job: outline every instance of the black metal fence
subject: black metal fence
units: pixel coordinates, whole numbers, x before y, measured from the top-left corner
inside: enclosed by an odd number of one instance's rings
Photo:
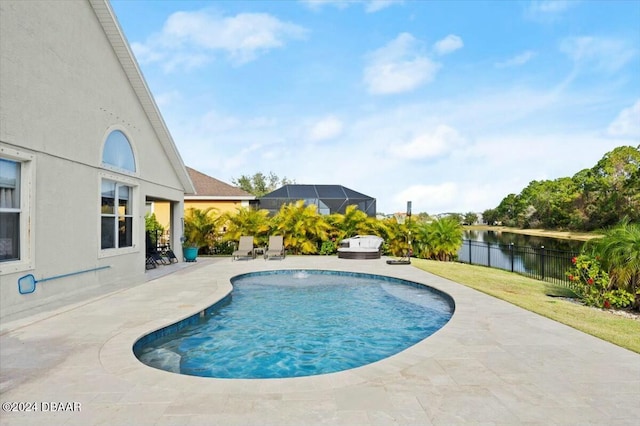
[[[547,249],[543,246],[537,248],[525,246],[517,246],[513,244],[500,244],[469,240],[463,240],[463,244],[458,253],[458,261],[465,263],[480,265],[501,269],[522,274],[529,277],[549,282],[561,284],[570,283],[566,275],[573,265],[572,258],[580,254],[575,252]]]

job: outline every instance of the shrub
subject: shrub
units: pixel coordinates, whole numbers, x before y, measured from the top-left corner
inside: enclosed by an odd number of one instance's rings
[[[611,279],[611,287],[623,290],[630,294],[637,294],[640,289],[640,224],[624,220],[614,227],[605,230],[603,237],[589,242],[585,248],[602,259],[602,266],[608,273]],[[640,297],[635,297],[635,309],[640,309]]]
[[[605,307],[605,299],[610,308],[612,302],[604,296],[609,289],[610,281],[608,273],[602,268],[598,259],[588,254],[583,254],[572,259],[573,266],[567,275],[571,283],[571,287],[587,306]]]
[[[605,292],[603,296],[604,300],[603,305],[606,308],[612,307],[615,308],[625,308],[631,305],[634,301],[634,295],[623,289],[618,289],[606,292]]]
[[[336,245],[334,241],[324,241],[321,246],[320,250],[320,254],[323,255],[330,255],[335,254],[337,250]]]
[[[151,243],[155,246],[158,242],[156,240],[158,234],[162,235],[165,231],[163,226],[159,223],[156,217],[155,213],[146,213],[145,216],[145,230],[148,234],[151,239]]]
[[[231,255],[235,250],[235,246],[234,242],[221,240],[215,240],[211,248],[211,254],[220,255]]]
[[[443,261],[451,261],[455,259],[463,241],[463,229],[458,220],[451,217],[441,218],[430,223],[421,225],[418,229],[416,243],[418,250],[418,257]]]

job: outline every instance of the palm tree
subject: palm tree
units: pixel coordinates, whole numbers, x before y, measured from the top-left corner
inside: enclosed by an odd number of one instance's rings
[[[317,253],[319,242],[327,240],[327,233],[331,227],[325,220],[323,216],[318,213],[317,206],[313,205],[304,206],[304,200],[300,200],[295,203],[283,205],[280,210],[273,218],[274,230],[284,236],[284,240],[285,248],[292,250],[294,254],[308,254]]]
[[[409,222],[399,223],[396,218],[392,218],[383,220],[385,239],[387,245],[388,253],[394,256],[404,256],[409,250],[410,226]]]
[[[592,249],[594,254],[600,261],[603,267],[609,274],[611,281],[611,286],[628,291],[635,296],[635,302],[634,306],[636,309],[640,308],[640,294],[638,293],[640,289],[640,224],[636,223],[631,223],[626,219],[616,226],[605,231],[602,238],[594,239],[589,242],[588,247]]]
[[[364,212],[358,209],[358,205],[350,205],[346,207],[344,214],[334,213],[327,217],[327,221],[334,227],[335,237],[339,240],[357,235],[375,235],[382,236],[380,234],[385,232],[384,225],[375,218],[370,217]]]
[[[218,210],[211,207],[203,210],[195,208],[188,209],[184,219],[184,246],[189,247],[195,247],[200,248],[211,245],[214,240],[219,217],[214,217],[211,213]]]
[[[450,261],[455,257],[462,244],[463,236],[463,227],[457,219],[453,218],[443,218],[429,223],[423,224],[418,227],[417,234],[418,257],[434,259],[442,261]]]
[[[258,210],[247,208],[238,208],[235,213],[228,212],[223,215],[222,220],[226,229],[223,239],[227,241],[239,241],[241,236],[253,236],[259,245],[265,245],[267,241],[270,228],[268,216],[268,211],[264,209]]]

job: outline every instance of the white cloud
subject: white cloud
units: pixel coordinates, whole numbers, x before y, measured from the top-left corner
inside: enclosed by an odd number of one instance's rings
[[[147,63],[160,61],[164,58],[164,54],[158,51],[153,50],[151,47],[145,44],[137,42],[131,42],[130,47],[134,54],[136,59],[141,63]]]
[[[612,72],[618,71],[632,59],[637,53],[637,49],[624,40],[620,39],[591,37],[587,36],[581,37],[569,37],[562,40],[559,47],[561,51],[567,55],[575,64],[582,67],[599,71]]]
[[[182,94],[178,91],[172,91],[170,92],[161,93],[154,97],[156,104],[161,107],[167,106],[174,102],[178,102],[182,100]]]
[[[446,125],[440,124],[433,130],[429,132],[421,132],[406,143],[393,144],[390,149],[390,153],[396,157],[417,160],[427,158],[439,157],[449,152],[459,146],[463,143],[463,139],[455,129]]]
[[[163,64],[163,70],[168,73],[172,72],[178,69],[183,69],[187,71],[194,69],[199,68],[213,60],[211,56],[203,53],[183,52],[176,52],[171,55],[167,55],[167,57]]]
[[[458,196],[458,187],[456,183],[452,182],[444,182],[437,184],[420,184],[412,185],[400,191],[394,198],[394,205],[403,206],[408,201],[412,201],[412,212],[428,212],[432,213],[441,212],[457,200]]]
[[[155,62],[163,62],[166,71],[171,71],[177,68],[196,68],[210,61],[216,52],[225,52],[233,63],[239,65],[255,60],[259,55],[276,48],[282,48],[290,39],[303,39],[308,32],[305,28],[289,22],[284,22],[273,16],[265,13],[243,13],[230,17],[219,16],[208,11],[197,11],[193,12],[176,12],[169,16],[163,27],[162,32],[149,37],[145,43],[133,43],[132,47],[140,63]]]
[[[311,10],[318,11],[327,6],[343,9],[355,4],[363,4],[366,13],[374,13],[392,6],[404,3],[404,0],[361,0],[357,1],[351,0],[299,0]]]
[[[365,2],[365,11],[368,13],[374,13],[387,8],[395,5],[402,4],[404,0],[371,0]]]
[[[369,63],[364,71],[364,81],[370,93],[375,94],[392,94],[405,92],[413,90],[420,86],[433,80],[441,64],[434,62],[421,52],[420,43],[410,33],[401,33],[399,36],[371,54]]]
[[[513,57],[501,62],[496,63],[495,66],[499,68],[507,68],[520,66],[525,64],[537,55],[537,53],[531,50],[527,50]]]
[[[227,115],[223,115],[214,110],[206,112],[202,117],[198,126],[201,130],[213,134],[219,134],[222,132],[239,129],[243,127],[243,121],[237,117]]]
[[[316,11],[321,9],[326,6],[330,6],[338,8],[343,9],[349,6],[351,2],[348,0],[299,0],[310,9]]]
[[[619,136],[636,138],[640,139],[640,98],[631,106],[622,110],[613,122],[608,127],[608,133],[613,136]]]
[[[560,18],[565,12],[579,4],[580,0],[533,0],[531,2],[526,10],[525,15],[530,19],[541,22],[553,22]]]
[[[456,35],[451,34],[438,41],[434,45],[434,49],[437,55],[443,55],[448,54],[463,47],[463,42],[461,38]]]
[[[343,130],[343,125],[342,121],[337,118],[333,116],[329,116],[320,120],[314,124],[311,128],[309,132],[309,139],[312,141],[321,141],[335,138],[341,134]]]
[[[551,14],[561,13],[576,5],[579,2],[576,0],[535,0],[530,3],[530,10],[534,11],[538,13]]]

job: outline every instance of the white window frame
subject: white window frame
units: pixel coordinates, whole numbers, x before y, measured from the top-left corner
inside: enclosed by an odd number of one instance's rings
[[[137,161],[137,154],[131,141],[127,133],[122,129],[118,127],[114,127],[109,129],[108,128],[102,147],[102,153],[101,164],[102,168],[129,175],[137,175],[138,166]],[[105,161],[105,149],[111,149],[112,147],[108,145],[110,136],[116,132],[121,134],[128,145],[128,151],[124,154],[132,154],[130,159],[133,163],[133,170],[122,167]]]
[[[137,230],[139,229],[139,216],[138,212],[141,210],[138,201],[139,186],[133,179],[118,175],[106,173],[99,173],[98,188],[98,258],[102,258],[137,252],[139,249]],[[106,180],[114,182],[119,186],[126,186],[130,188],[130,213],[125,216],[131,218],[132,225],[131,231],[132,245],[124,247],[117,247],[117,241],[118,233],[115,234],[116,244],[116,248],[102,248],[102,217],[112,215],[103,215],[101,209],[101,204],[102,182]],[[118,222],[117,205],[114,214],[116,225]]]
[[[0,262],[0,276],[7,274],[26,271],[35,269],[35,207],[35,186],[36,154],[23,149],[18,150],[9,146],[0,143],[0,157],[12,161],[20,162],[20,218],[19,223],[20,229],[19,233],[20,245],[19,259]]]

